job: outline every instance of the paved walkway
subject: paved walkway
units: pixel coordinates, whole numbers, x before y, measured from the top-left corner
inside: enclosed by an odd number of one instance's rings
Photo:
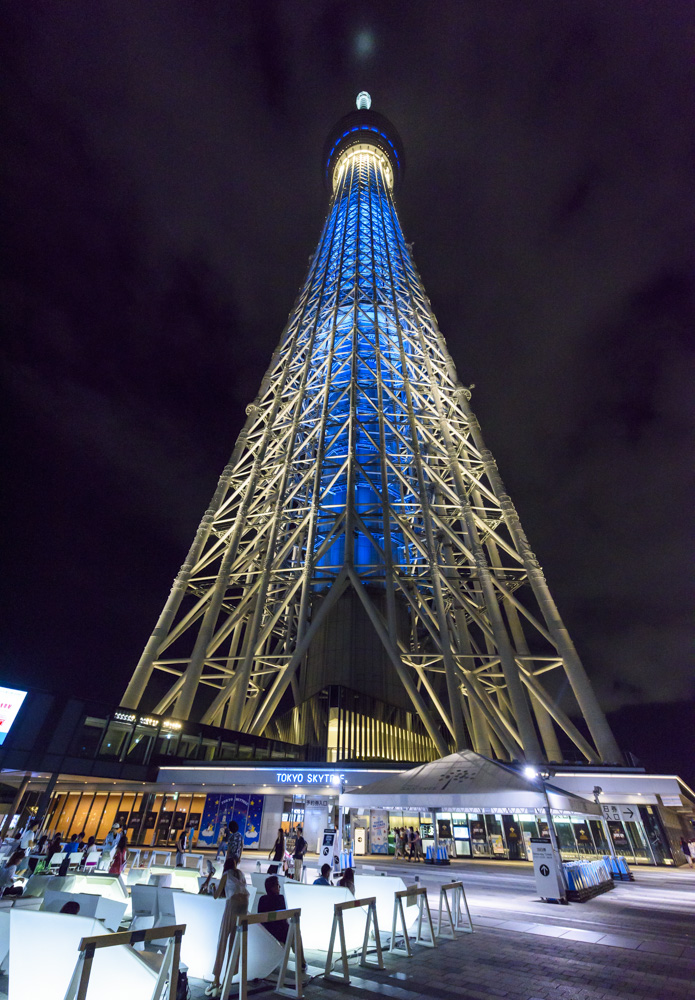
[[[432,908],[437,904],[440,883],[455,878],[463,879],[476,930],[430,949],[415,946],[414,958],[385,955],[385,971],[359,969],[356,959],[351,965],[351,986],[326,982],[322,977],[325,955],[308,953],[310,980],[305,987],[306,1000],[335,1000],[344,993],[356,997],[380,995],[398,1000],[615,1000],[695,1000],[695,871],[684,869],[635,869],[636,882],[616,884],[615,889],[586,903],[564,907],[541,903],[536,897],[532,869],[524,864],[461,862],[440,870],[421,865],[396,863],[391,859],[367,859],[365,863],[426,885]],[[272,996],[272,985],[253,984],[259,998]],[[202,1000],[204,983],[192,983],[192,1000]]]

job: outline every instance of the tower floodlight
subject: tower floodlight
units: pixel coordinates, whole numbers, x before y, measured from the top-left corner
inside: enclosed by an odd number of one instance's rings
[[[329,211],[306,278],[232,454],[121,703],[132,710],[145,699],[148,711],[304,744],[328,760],[382,758],[422,761],[466,746],[501,759],[563,760],[557,733],[590,761],[620,762],[621,755],[470,407],[470,392],[460,382],[399,224],[393,197],[404,172],[404,147],[392,123],[371,109],[371,97],[363,91],[356,105],[330,132],[323,155],[324,178],[331,193]],[[579,730],[546,685],[546,673],[564,675],[591,737]]]

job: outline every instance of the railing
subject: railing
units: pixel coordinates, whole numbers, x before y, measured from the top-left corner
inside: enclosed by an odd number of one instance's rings
[[[237,930],[229,959],[222,980],[220,995],[226,999],[229,995],[233,978],[238,966],[239,976],[239,1000],[247,1000],[248,994],[248,927],[252,924],[265,924],[281,920],[289,920],[289,927],[279,971],[275,992],[281,995],[290,996],[302,1000],[302,967],[304,963],[300,924],[301,908],[261,913],[240,915],[237,919]],[[291,950],[295,951],[294,990],[284,985]]]
[[[338,981],[346,983],[350,982],[343,913],[348,910],[367,906],[367,917],[359,965],[364,968],[376,968],[383,969],[384,965],[376,909],[376,897],[361,898],[334,904],[334,916],[329,946],[325,965],[324,978],[328,980]],[[343,971],[342,976],[333,975],[332,968],[336,934],[338,934],[340,943],[340,955]],[[370,933],[374,935],[376,945],[377,963],[367,962],[366,958],[368,949]]]
[[[437,943],[427,895],[427,889],[423,886],[411,886],[394,893],[394,906],[389,953],[404,954],[412,958],[412,950],[403,907],[403,900],[406,900],[407,905],[418,905],[418,916],[415,943],[428,947],[435,948]],[[402,948],[396,946],[397,927],[400,922],[404,944]],[[423,921],[426,921],[429,933],[429,939],[422,937]]]
[[[130,932],[121,932],[82,938],[78,947],[80,953],[64,1000],[86,1000],[94,957],[97,950],[105,948],[144,942],[156,939],[169,939],[151,1000],[176,1000],[181,940],[186,929],[183,924]]]

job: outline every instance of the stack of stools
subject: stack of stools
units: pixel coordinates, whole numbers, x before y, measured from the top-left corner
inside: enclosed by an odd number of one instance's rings
[[[426,856],[425,863],[429,864],[446,865],[450,864],[448,853],[445,847],[437,846],[435,858],[435,850],[433,846],[428,846],[426,852]]]
[[[608,867],[613,880],[620,881],[633,881],[634,877],[624,857],[622,856],[614,857],[604,856],[604,861]]]
[[[563,868],[567,884],[567,897],[569,901],[584,902],[604,892],[611,890],[614,886],[609,867],[605,864],[605,859],[585,862],[580,861],[564,862]]]

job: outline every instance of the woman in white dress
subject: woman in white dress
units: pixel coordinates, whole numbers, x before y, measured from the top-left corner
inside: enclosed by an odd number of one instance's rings
[[[237,867],[237,859],[230,855],[225,862],[222,876],[215,898],[225,897],[226,902],[221,924],[216,957],[213,969],[213,982],[205,990],[205,996],[219,997],[221,993],[221,978],[228,947],[231,952],[236,931],[237,917],[248,912],[249,894],[244,873]]]

